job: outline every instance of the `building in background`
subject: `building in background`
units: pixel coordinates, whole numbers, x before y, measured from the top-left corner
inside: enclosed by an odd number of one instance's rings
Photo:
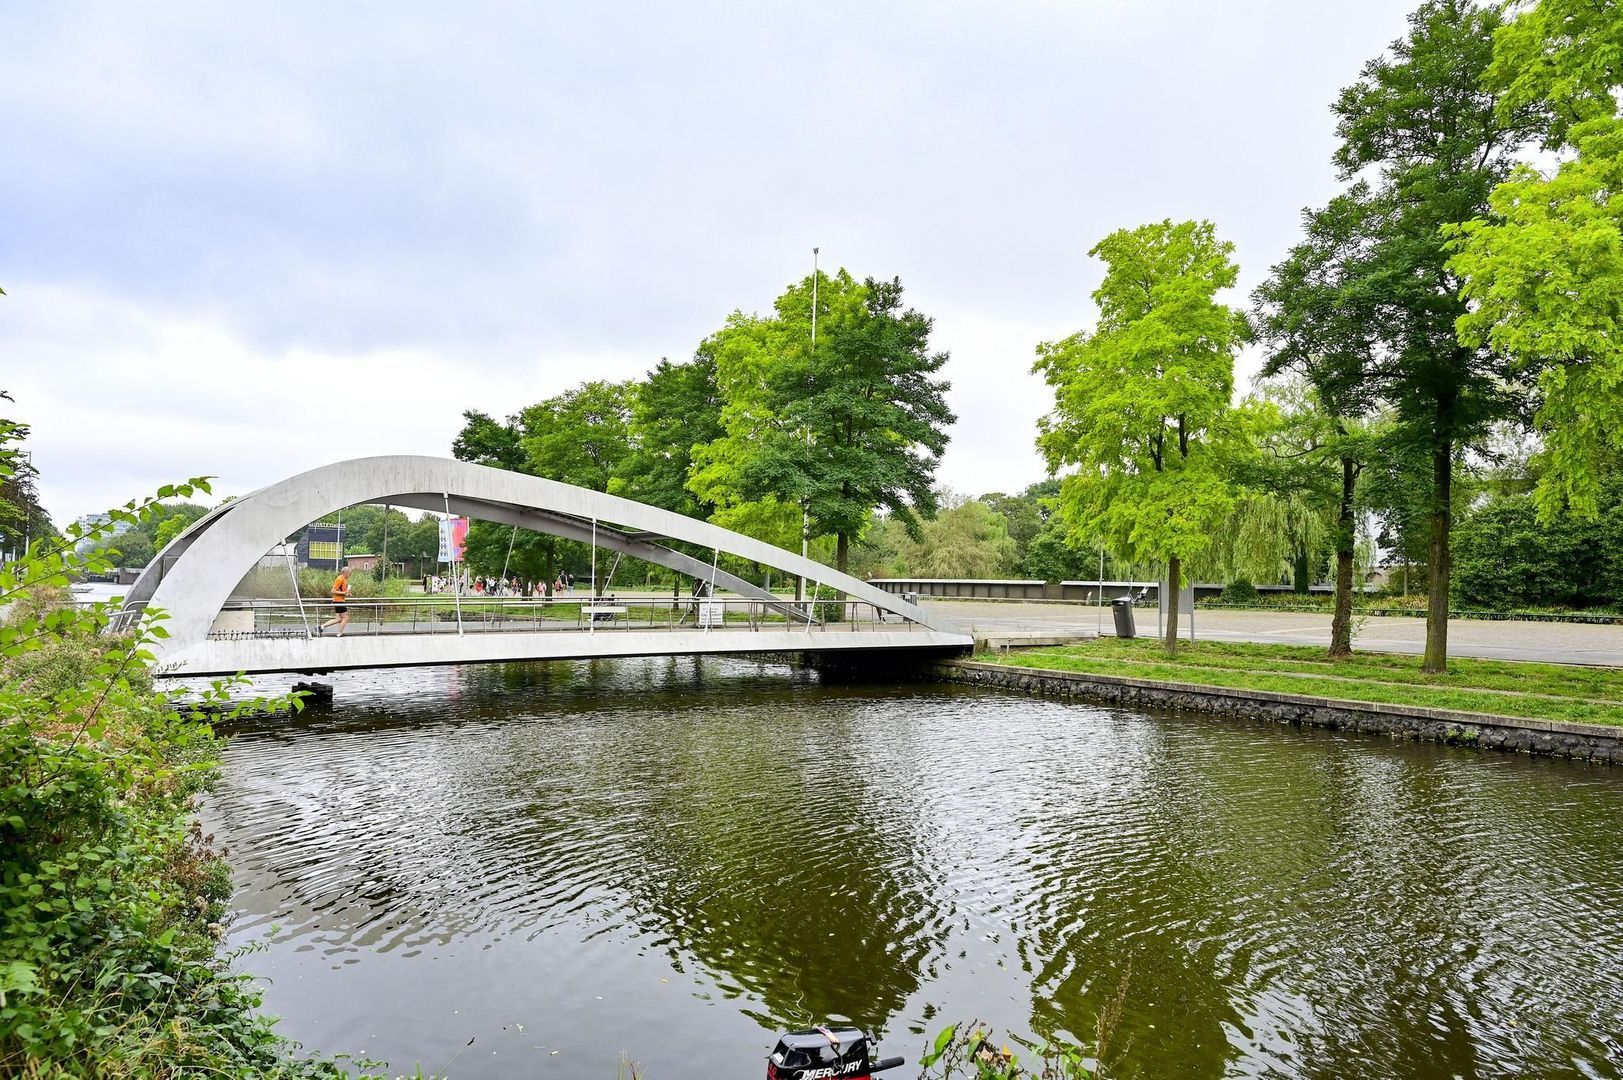
[[[109,514],[103,512],[83,515],[75,520],[83,533],[93,529],[107,526],[111,519]],[[93,539],[87,537],[79,540],[74,547],[82,555],[107,538]],[[113,524],[108,537],[116,537],[129,531],[130,527],[128,522],[120,521]]]

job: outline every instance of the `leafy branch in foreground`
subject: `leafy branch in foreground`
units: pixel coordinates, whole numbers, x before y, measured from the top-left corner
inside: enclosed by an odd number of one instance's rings
[[[260,992],[219,951],[230,892],[230,871],[194,818],[197,797],[212,783],[219,745],[208,719],[300,708],[297,697],[235,699],[244,679],[222,679],[187,699],[153,688],[151,645],[164,635],[161,612],[149,612],[123,626],[115,603],[74,606],[67,588],[73,580],[105,567],[106,555],[75,551],[76,540],[103,538],[121,522],[140,522],[160,500],[207,489],[202,480],[161,489],[153,499],[128,503],[99,524],[33,543],[23,557],[0,568],[0,795],[0,1075],[164,1078],[185,1075],[300,1077],[344,1075],[336,1062],[304,1059],[258,1010]],[[16,461],[0,432],[0,475]]]

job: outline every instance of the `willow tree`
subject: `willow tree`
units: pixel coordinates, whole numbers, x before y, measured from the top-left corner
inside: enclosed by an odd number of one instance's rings
[[[1100,314],[1095,328],[1039,347],[1035,367],[1055,393],[1055,408],[1039,422],[1038,444],[1052,473],[1072,468],[1062,479],[1058,507],[1074,544],[1108,547],[1120,560],[1161,560],[1167,565],[1166,648],[1176,650],[1181,565],[1210,547],[1213,529],[1229,512],[1234,501],[1224,469],[1235,351],[1245,334],[1244,316],[1216,300],[1217,293],[1234,285],[1238,273],[1230,243],[1218,241],[1212,223],[1164,221],[1110,234],[1089,252],[1107,264],[1104,280],[1092,296]]]

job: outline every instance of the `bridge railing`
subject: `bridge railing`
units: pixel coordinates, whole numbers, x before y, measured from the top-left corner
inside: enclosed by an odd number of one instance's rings
[[[352,599],[346,604],[350,618],[345,634],[398,634],[512,632],[714,631],[718,632],[811,631],[867,632],[927,629],[921,624],[863,601],[720,598],[633,596],[494,597],[433,595],[396,598]],[[215,639],[305,637],[334,616],[333,605],[323,600],[233,599],[226,603],[209,636]]]

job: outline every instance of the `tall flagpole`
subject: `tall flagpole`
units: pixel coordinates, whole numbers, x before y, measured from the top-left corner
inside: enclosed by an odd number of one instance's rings
[[[816,329],[817,324],[819,275],[818,260],[820,248],[815,245],[813,249],[814,259],[813,292],[811,315],[811,338],[812,358],[815,363]],[[802,512],[801,553],[803,559],[808,558],[809,544],[809,501],[803,497],[802,502]],[[797,577],[796,599],[798,603],[805,599],[804,587],[805,579],[803,575]],[[810,439],[808,431],[808,444]]]

